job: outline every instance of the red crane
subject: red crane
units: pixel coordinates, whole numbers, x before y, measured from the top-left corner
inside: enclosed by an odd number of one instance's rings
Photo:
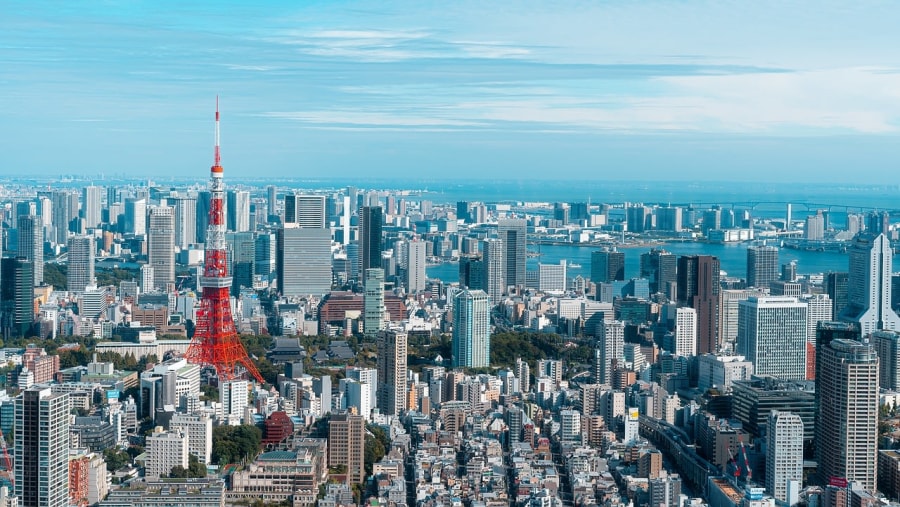
[[[210,204],[203,274],[198,282],[203,291],[198,312],[194,336],[185,356],[191,363],[215,368],[219,379],[225,381],[242,377],[244,370],[262,384],[264,381],[240,340],[235,327],[230,304],[230,290],[232,282],[227,265],[225,231],[223,168],[220,162],[219,109],[216,99],[214,164],[211,168],[209,186]]]
[[[9,479],[11,484],[14,485],[14,473],[12,461],[8,452],[8,446],[4,435],[3,434],[2,430],[0,430],[0,448],[2,448],[2,455],[5,468]]]
[[[747,482],[749,483],[752,479],[752,472],[746,451],[746,449],[741,436],[739,434],[738,438],[743,456],[745,465],[747,472]]]

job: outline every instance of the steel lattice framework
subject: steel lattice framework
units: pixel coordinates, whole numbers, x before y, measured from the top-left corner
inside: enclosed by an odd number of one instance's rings
[[[210,203],[204,266],[204,271],[199,284],[202,289],[202,297],[196,319],[195,333],[185,357],[191,363],[215,368],[220,380],[225,381],[243,377],[245,371],[260,382],[265,382],[248,355],[236,331],[230,304],[230,290],[232,283],[227,267],[225,232],[223,168],[220,161],[218,98],[215,121],[215,141],[214,164],[211,168],[209,187]]]

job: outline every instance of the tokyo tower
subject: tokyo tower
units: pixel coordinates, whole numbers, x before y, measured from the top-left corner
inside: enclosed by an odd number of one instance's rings
[[[190,363],[215,368],[220,381],[227,381],[242,377],[241,367],[261,383],[265,382],[249,357],[236,331],[230,305],[230,290],[232,279],[228,272],[226,254],[223,168],[220,163],[220,145],[218,100],[217,98],[215,121],[215,135],[214,164],[210,170],[209,190],[210,194],[209,216],[205,254],[204,271],[198,284],[202,289],[202,297],[196,319],[195,333],[185,356]]]

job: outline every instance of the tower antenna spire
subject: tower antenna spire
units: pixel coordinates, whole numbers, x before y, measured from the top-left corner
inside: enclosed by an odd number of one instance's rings
[[[220,160],[220,122],[219,103],[219,99],[216,95],[216,102],[215,125],[215,137],[214,160],[214,166],[219,167],[221,166]]]

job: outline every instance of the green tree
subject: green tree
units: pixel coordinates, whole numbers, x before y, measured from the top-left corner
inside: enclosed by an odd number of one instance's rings
[[[373,465],[382,459],[386,453],[390,443],[388,436],[381,427],[374,425],[366,425],[366,434],[364,446],[364,462],[365,472],[367,476],[372,475]]]
[[[213,432],[213,442],[212,459],[214,463],[221,465],[235,463],[254,458],[259,451],[262,438],[262,431],[254,425],[241,425],[239,426],[217,426]]]
[[[103,455],[109,472],[114,472],[130,463],[130,457],[128,453],[117,448],[111,448],[104,450]]]
[[[189,466],[186,472],[188,478],[205,478],[207,474],[207,469],[199,460],[195,455],[191,454],[189,457]]]

